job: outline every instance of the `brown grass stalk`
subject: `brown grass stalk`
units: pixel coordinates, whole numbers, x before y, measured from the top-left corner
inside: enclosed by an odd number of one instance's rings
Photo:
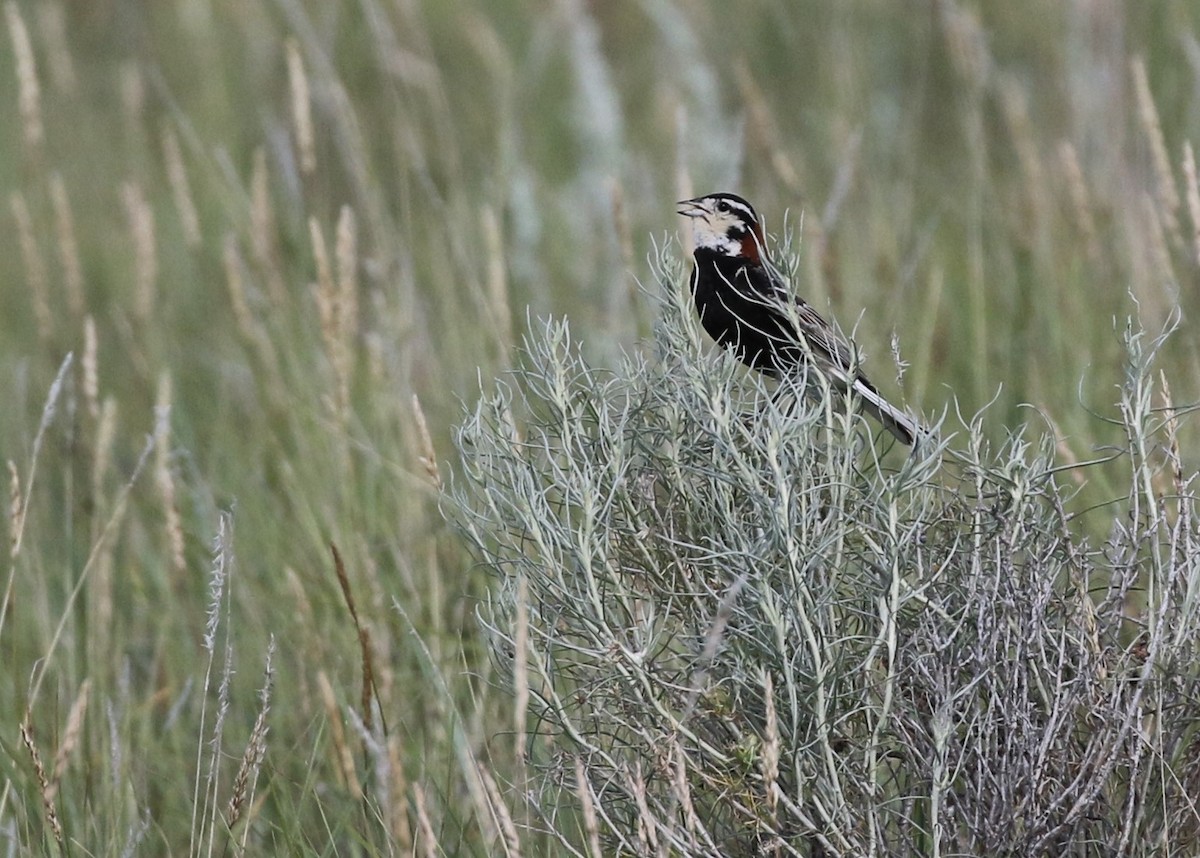
[[[1155,198],[1149,192],[1141,195],[1142,215],[1140,226],[1143,238],[1150,282],[1145,283],[1139,298],[1149,299],[1151,309],[1157,314],[1156,318],[1165,319],[1168,311],[1164,304],[1164,289],[1174,287],[1177,282],[1168,242],[1167,227],[1164,223],[1165,210],[1155,202]]]
[[[107,396],[101,405],[92,452],[91,482],[93,498],[98,504],[104,500],[104,484],[112,459],[112,453],[117,430],[117,401],[111,396]]]
[[[146,102],[146,83],[141,69],[137,62],[131,60],[123,63],[120,68],[119,75],[120,98],[125,120],[128,128],[134,131],[140,131],[145,112]]]
[[[7,463],[10,479],[9,506],[9,552],[10,558],[14,559],[19,555],[24,527],[24,504],[21,487],[20,474],[14,462],[10,459]]]
[[[1185,141],[1183,145],[1182,167],[1185,181],[1187,207],[1192,226],[1193,251],[1195,264],[1200,267],[1200,184],[1198,180],[1196,160],[1190,141]]]
[[[949,55],[956,71],[974,92],[981,93],[990,80],[994,65],[987,43],[986,32],[976,12],[953,0],[946,0],[937,5]]]
[[[1075,146],[1068,139],[1059,142],[1058,154],[1076,224],[1084,240],[1088,257],[1093,260],[1098,259],[1100,251],[1097,241],[1097,234],[1090,196]]]
[[[165,371],[160,375],[155,410],[155,478],[163,508],[165,531],[172,567],[178,582],[186,575],[185,543],[181,516],[179,511],[173,471],[170,464],[171,444],[170,424],[172,387],[170,374]]]
[[[521,800],[524,825],[528,828],[530,821],[530,807],[527,799],[529,787],[528,751],[527,746],[530,738],[528,732],[528,720],[530,698],[529,679],[529,591],[528,580],[521,575],[517,582],[513,638],[513,749],[515,768],[513,778],[517,793]]]
[[[398,736],[392,735],[387,740],[388,770],[391,780],[389,794],[391,801],[388,810],[388,822],[390,834],[400,848],[402,853],[411,855],[413,851],[413,838],[409,818],[407,800],[409,786],[402,757],[400,740]]]
[[[242,262],[236,235],[231,232],[224,237],[222,249],[222,260],[227,290],[236,325],[240,334],[248,343],[257,344],[261,333],[249,308],[243,274]]]
[[[98,339],[94,318],[89,314],[84,320],[83,329],[84,341],[81,359],[82,389],[85,405],[88,415],[94,420],[99,419],[100,413],[98,383]]]
[[[24,142],[31,153],[37,154],[43,142],[44,134],[40,89],[32,45],[27,27],[15,0],[8,0],[5,5],[5,14],[12,43],[18,89],[18,109]]]
[[[794,195],[801,193],[803,183],[795,166],[787,154],[783,139],[768,99],[754,77],[748,64],[740,59],[733,67],[742,103],[747,111],[747,120],[750,139],[767,157],[766,163],[770,165],[775,176],[789,193]]]
[[[1141,56],[1135,56],[1130,61],[1139,118],[1151,152],[1153,168],[1157,184],[1155,199],[1158,204],[1159,218],[1163,229],[1174,244],[1179,245],[1182,241],[1178,216],[1180,200],[1175,183],[1156,105],[1151,91],[1144,61]]]
[[[484,205],[481,210],[480,217],[487,263],[486,292],[491,316],[490,324],[496,338],[501,360],[508,354],[513,339],[507,270],[501,226],[492,206]]]
[[[255,151],[250,186],[251,205],[250,220],[251,244],[256,262],[262,270],[271,302],[278,308],[287,305],[287,290],[283,276],[276,234],[276,219],[270,191],[270,179],[265,149],[261,147]]]
[[[601,847],[599,833],[599,823],[594,801],[582,759],[576,755],[574,759],[576,792],[582,813],[587,846],[591,858],[602,858],[603,854]]]
[[[335,571],[344,599],[356,629],[360,647],[360,657],[363,673],[361,697],[361,716],[367,732],[372,732],[374,719],[375,665],[369,630],[360,620],[345,565],[336,546],[332,542],[330,546],[334,562]]]
[[[136,319],[145,322],[153,315],[157,297],[158,261],[155,219],[153,211],[144,194],[141,184],[133,179],[124,183],[122,190],[122,198],[128,223],[134,258],[134,292],[133,311]]]
[[[347,332],[351,325],[347,320],[347,293],[354,288],[353,253],[354,235],[351,216],[349,220],[340,218],[335,252],[338,268],[336,278],[326,245],[324,235],[316,218],[309,218],[309,228],[317,276],[313,291],[318,313],[323,345],[333,378],[333,395],[328,398],[329,407],[344,435],[349,425],[350,371],[350,356]]]
[[[635,767],[630,779],[630,791],[634,798],[638,812],[637,831],[637,838],[643,852],[657,852],[659,847],[657,825],[657,820],[648,805],[646,785],[639,762]]]
[[[1048,207],[1045,174],[1029,114],[1026,92],[1022,84],[1008,76],[1002,76],[999,87],[1002,107],[1012,142],[1024,178],[1025,196],[1030,206],[1024,227],[1029,240],[1034,241],[1043,236],[1043,227]]]
[[[182,229],[186,246],[192,250],[200,247],[202,240],[200,225],[178,137],[171,125],[164,125],[162,133],[162,148],[168,179],[177,213]]]
[[[688,832],[692,845],[696,842],[696,836],[704,831],[704,827],[696,811],[691,789],[688,780],[688,767],[686,754],[678,740],[674,739],[672,743],[672,755],[674,763],[672,767],[672,790],[675,798],[683,812],[684,816],[685,827]]]
[[[317,684],[331,734],[334,755],[340,779],[355,800],[359,800],[363,797],[362,786],[359,779],[353,754],[347,741],[342,717],[331,682],[324,670],[317,670]]]
[[[310,88],[298,42],[293,38],[289,38],[285,44],[290,92],[293,126],[302,174],[309,177],[315,173],[317,164],[314,129],[311,112]]]
[[[478,771],[487,793],[492,814],[498,824],[505,855],[511,858],[519,858],[521,851],[520,838],[515,823],[496,782],[489,770],[484,766],[479,766]]]
[[[19,248],[24,265],[31,303],[39,336],[44,341],[49,339],[53,332],[53,319],[50,307],[49,282],[47,270],[37,238],[32,216],[23,194],[19,191],[14,191],[10,197],[11,211],[16,222]]]
[[[72,209],[64,181],[59,173],[55,172],[50,177],[50,193],[55,219],[59,258],[62,267],[68,308],[76,320],[84,314],[86,307],[84,280]]]
[[[780,736],[775,704],[773,681],[769,672],[763,671],[763,692],[766,709],[766,719],[765,738],[760,759],[766,794],[767,807],[773,821],[777,813],[780,793],[779,780]]]
[[[337,389],[339,414],[343,426],[349,425],[351,388],[353,376],[353,360],[359,327],[358,284],[358,232],[354,210],[349,206],[343,206],[340,211],[336,231],[335,256],[337,267],[337,288],[334,298],[335,337],[338,343]]]
[[[430,820],[424,791],[419,783],[413,783],[413,797],[416,813],[419,837],[418,843],[422,845],[424,858],[437,858],[439,851],[439,844],[434,832],[433,826]]]
[[[64,774],[74,751],[78,746],[88,705],[91,686],[91,678],[84,680],[69,712],[66,725],[58,750],[56,751],[54,764],[49,784],[49,788],[52,799],[56,796]]]
[[[419,449],[418,460],[431,484],[440,490],[443,484],[432,439],[424,412],[418,395],[414,393],[412,397],[412,410],[419,442]]]
[[[64,834],[55,803],[55,792],[51,787],[41,756],[34,740],[31,713],[27,711],[25,717],[20,724],[20,733],[22,741],[30,755],[39,785],[46,820],[60,850],[64,847]]]
[[[73,95],[77,92],[78,79],[67,39],[67,19],[65,7],[61,0],[42,0],[36,7],[37,23],[42,43],[45,47],[51,81],[58,92],[67,95]]]
[[[232,830],[242,817],[244,808],[248,805],[253,808],[253,795],[259,772],[267,749],[266,740],[268,731],[267,718],[269,714],[274,675],[273,660],[275,648],[275,640],[273,634],[269,640],[265,663],[263,684],[259,694],[260,706],[236,775],[225,815],[228,827]],[[249,816],[241,836],[240,850],[244,851],[249,831]]]

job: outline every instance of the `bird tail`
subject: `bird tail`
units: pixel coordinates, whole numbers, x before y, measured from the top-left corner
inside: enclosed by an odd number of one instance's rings
[[[883,425],[897,440],[908,446],[914,446],[919,436],[919,426],[913,418],[890,403],[871,385],[860,377],[854,385],[855,393],[861,397],[864,410]]]

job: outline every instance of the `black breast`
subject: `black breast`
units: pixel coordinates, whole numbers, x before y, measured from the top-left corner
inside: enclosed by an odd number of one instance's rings
[[[781,300],[787,300],[765,267],[746,260],[726,256],[703,249],[695,251],[695,267],[691,283],[693,296],[703,328],[718,344],[733,351],[742,363],[773,377],[794,368],[803,358],[803,349],[799,346],[796,331],[781,305]]]

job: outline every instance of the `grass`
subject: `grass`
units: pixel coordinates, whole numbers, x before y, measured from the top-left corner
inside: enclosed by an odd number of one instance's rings
[[[731,18],[722,4],[435,2],[336,4],[189,0],[150,7],[5,0],[0,48],[0,171],[9,253],[0,255],[0,455],[9,481],[8,558],[0,577],[0,844],[22,853],[540,854],[623,836],[631,849],[677,807],[678,794],[627,789],[623,804],[535,779],[555,746],[502,644],[527,652],[548,630],[533,607],[539,579],[499,577],[444,516],[476,467],[452,445],[453,428],[494,397],[498,378],[517,391],[537,376],[507,376],[523,340],[538,355],[547,316],[568,317],[589,373],[608,370],[631,384],[659,364],[622,363],[626,354],[663,355],[664,308],[651,256],[681,276],[672,201],[712,189],[743,192],[797,252],[796,288],[856,332],[875,382],[925,415],[964,415],[951,449],[988,481],[1009,462],[1063,471],[1054,479],[1071,535],[1054,544],[1096,553],[1114,534],[1190,520],[1173,496],[1191,494],[1198,357],[1187,328],[1200,276],[1200,203],[1194,155],[1200,111],[1200,17],[1191,4],[1164,0],[1134,14],[1109,5],[976,4],[754,3]],[[1098,618],[1167,616],[1147,570],[1114,598],[1093,594]],[[755,385],[702,348],[675,363],[743,394]],[[1180,310],[1184,326],[1146,361],[1131,360],[1125,319],[1152,339]],[[942,631],[916,609],[893,642],[896,659]],[[878,773],[893,720],[866,706],[861,724]],[[658,388],[677,391],[677,427],[709,408],[669,377]],[[760,784],[762,749],[744,748],[740,785]],[[784,760],[809,748],[765,731],[759,738]],[[741,654],[738,677],[788,686]],[[698,618],[726,603],[728,586],[694,602]],[[1111,640],[1123,666],[1137,637],[1126,629]],[[1067,600],[1075,583],[1065,573],[1041,594]],[[727,669],[724,631],[706,670]],[[897,480],[894,453],[868,481]],[[856,830],[838,810],[820,830]],[[558,761],[567,783],[575,783],[574,752]],[[930,758],[956,759],[953,741]],[[943,485],[953,470],[922,474]]]

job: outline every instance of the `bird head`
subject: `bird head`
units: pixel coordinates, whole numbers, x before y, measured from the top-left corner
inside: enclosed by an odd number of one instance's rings
[[[679,214],[692,219],[695,247],[726,256],[745,259],[755,263],[761,263],[765,245],[762,225],[753,207],[745,200],[735,195],[726,193],[717,193],[676,203]]]

